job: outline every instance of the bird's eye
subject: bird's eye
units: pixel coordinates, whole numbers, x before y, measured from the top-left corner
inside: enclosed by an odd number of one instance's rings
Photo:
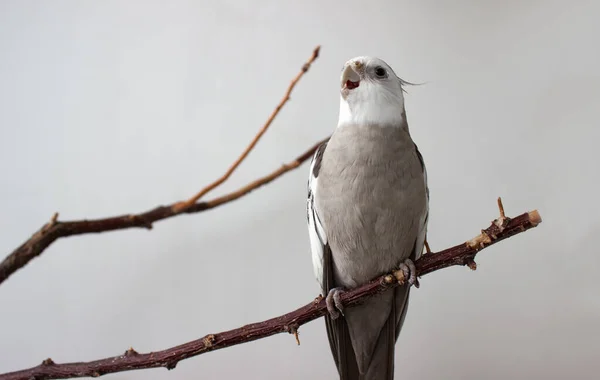
[[[379,66],[378,65],[375,69],[375,73],[377,77],[381,78],[385,77],[386,73],[386,71],[383,67]]]

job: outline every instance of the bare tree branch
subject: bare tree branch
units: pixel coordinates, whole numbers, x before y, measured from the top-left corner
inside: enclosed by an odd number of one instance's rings
[[[151,210],[138,214],[130,214],[94,220],[64,221],[57,221],[58,214],[54,214],[52,219],[23,244],[16,249],[0,263],[0,284],[12,274],[25,265],[31,260],[39,255],[51,244],[60,238],[91,233],[97,233],[130,228],[144,228],[151,229],[154,222],[173,217],[185,213],[197,213],[211,209],[238,199],[256,189],[269,183],[284,174],[298,167],[305,161],[312,157],[317,148],[326,138],[313,146],[297,158],[265,176],[251,182],[235,191],[208,201],[196,203],[190,207],[180,212],[174,210],[175,204],[157,207]]]
[[[311,57],[305,63],[297,75],[292,79],[283,97],[265,123],[248,146],[230,167],[224,175],[204,188],[190,199],[165,206],[160,206],[148,211],[137,214],[129,214],[93,220],[65,221],[58,221],[58,213],[54,214],[50,221],[4,259],[0,264],[0,284],[34,258],[40,255],[51,244],[59,238],[90,233],[97,233],[130,228],[143,228],[152,229],[152,224],[157,221],[169,218],[185,213],[195,213],[207,210],[235,200],[275,179],[289,171],[294,169],[311,157],[318,145],[314,146],[291,162],[282,166],[267,176],[260,178],[229,194],[214,199],[210,201],[197,203],[200,198],[226,181],[229,177],[247,156],[261,138],[285,104],[289,101],[291,92],[319,55],[320,45],[313,50]]]
[[[298,82],[309,69],[311,65],[318,57],[321,46],[317,46],[309,59],[303,66],[301,70],[291,81],[285,94],[265,123],[247,147],[222,177],[221,177],[198,192],[198,193],[188,200],[175,205],[174,210],[178,212],[182,211],[196,203],[200,198],[226,181],[230,176],[244,160],[267,130],[280,111],[290,98],[291,93]]]
[[[247,325],[233,330],[207,335],[202,338],[167,349],[155,352],[140,354],[131,348],[122,355],[88,362],[58,364],[47,358],[38,366],[28,369],[0,375],[0,380],[35,380],[83,377],[96,377],[106,374],[141,369],[163,367],[173,370],[179,361],[211,351],[267,337],[278,333],[287,332],[297,335],[300,326],[324,315],[327,311],[324,299],[320,296],[312,302],[290,313],[261,322]],[[518,216],[512,219],[505,217],[502,206],[500,218],[494,220],[490,226],[474,238],[466,242],[436,253],[426,254],[415,262],[418,277],[440,269],[456,265],[468,265],[472,270],[476,268],[474,258],[483,249],[497,242],[537,226],[542,221],[539,213],[535,210]],[[362,286],[343,293],[341,297],[343,305],[347,307],[359,304],[367,298],[404,282],[403,271],[397,271],[390,274],[384,275]]]

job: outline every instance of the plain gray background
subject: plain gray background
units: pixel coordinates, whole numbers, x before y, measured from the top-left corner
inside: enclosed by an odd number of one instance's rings
[[[232,179],[213,195],[235,188],[278,167],[333,131],[338,113],[340,68],[348,58],[369,54],[385,59],[403,79],[427,84],[408,88],[406,107],[412,134],[427,162],[431,195],[430,242],[434,251],[471,239],[497,215],[496,196],[502,196],[510,216],[538,208],[544,221],[538,228],[490,248],[480,255],[476,273],[458,266],[424,277],[412,297],[410,310],[397,346],[398,379],[596,379],[600,364],[597,232],[600,226],[598,196],[600,65],[598,3],[593,1],[302,1],[5,1],[0,1],[0,252],[5,256],[58,211],[62,219],[94,218],[144,210],[185,198],[224,172],[264,122],[315,45],[322,44],[322,53],[266,136]],[[123,353],[130,345],[141,352],[167,348],[205,335],[283,314],[312,300],[320,292],[312,271],[305,214],[307,164],[264,188],[214,211],[157,222],[153,231],[130,230],[62,239],[0,286],[0,373],[32,366],[51,356],[56,362],[85,361]],[[111,379],[330,379],[336,378],[322,319],[300,328],[301,346],[287,333],[182,361],[173,372],[159,369],[110,375]]]

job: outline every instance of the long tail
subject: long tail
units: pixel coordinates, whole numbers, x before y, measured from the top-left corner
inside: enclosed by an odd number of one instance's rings
[[[326,313],[325,318],[326,327],[330,348],[341,380],[360,380],[358,366],[352,344],[346,320],[342,317],[338,318],[334,320]],[[323,296],[327,296],[328,292],[335,287],[334,281],[332,255],[329,245],[325,245],[323,255],[324,264],[323,283]]]
[[[341,380],[361,380],[360,375],[347,324],[343,317],[334,320],[327,314],[325,318],[327,332],[331,351]]]
[[[330,346],[339,375],[341,380],[394,380],[394,364],[395,344],[398,337],[408,309],[409,290],[408,286],[402,286],[386,292],[370,299],[363,304],[345,311],[345,316],[332,321],[329,315],[325,316],[327,330]]]

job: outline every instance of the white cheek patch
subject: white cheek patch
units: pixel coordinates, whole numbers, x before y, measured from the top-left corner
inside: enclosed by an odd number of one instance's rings
[[[350,91],[345,98],[340,96],[340,107],[339,112],[338,127],[342,127],[346,125],[383,125],[388,126],[392,125],[403,126],[403,120],[404,100],[401,88],[393,91],[378,84],[369,83],[363,80],[360,86]]]
[[[340,105],[338,123],[338,127],[343,124],[350,124],[352,121],[352,113],[350,109],[349,105],[346,101],[346,100],[341,97],[340,98]]]

